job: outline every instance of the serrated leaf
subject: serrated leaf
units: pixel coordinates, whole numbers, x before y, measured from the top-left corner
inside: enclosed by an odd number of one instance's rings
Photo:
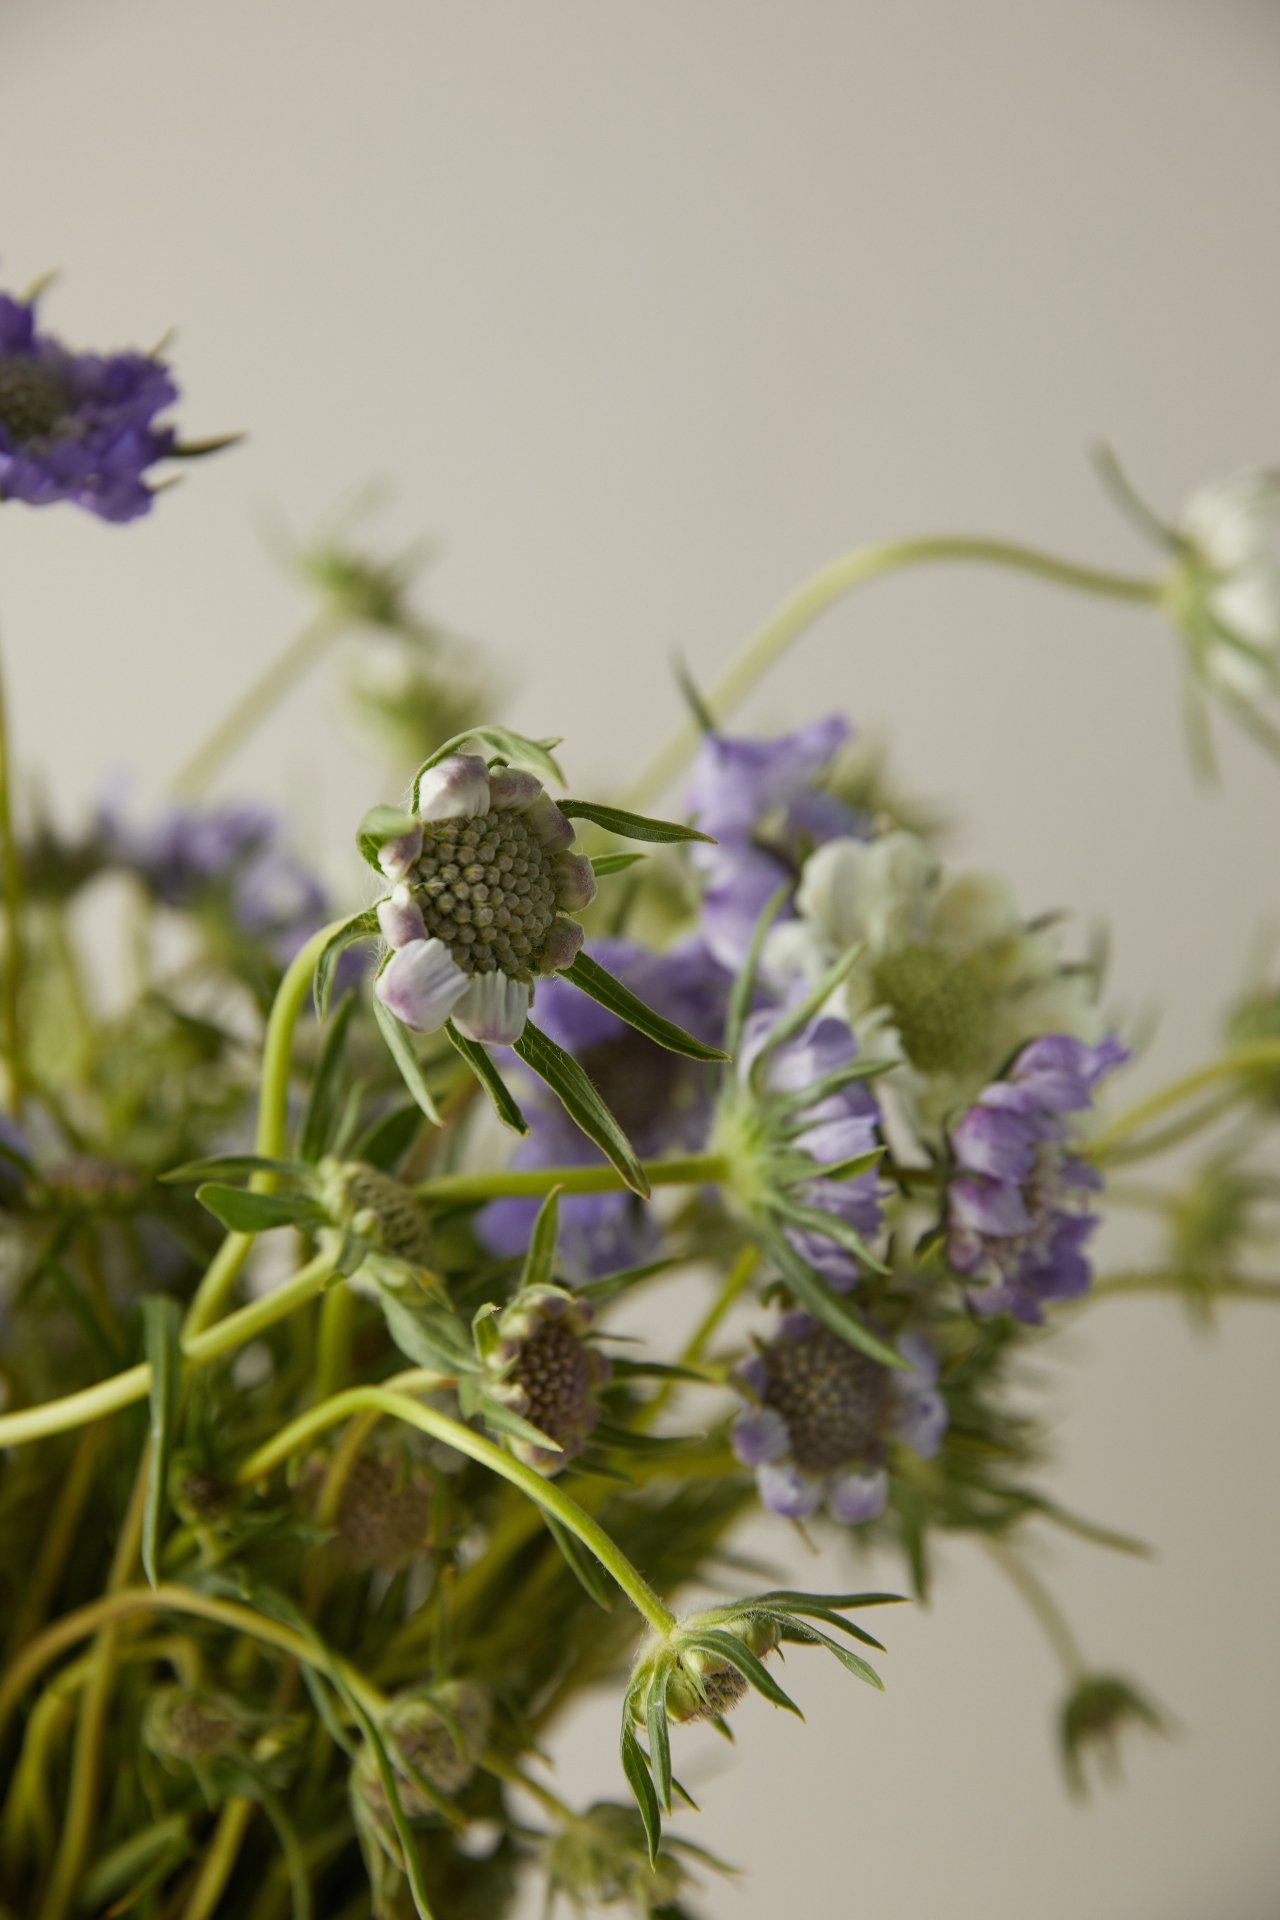
[[[149,1415],[150,1451],[145,1495],[141,1555],[146,1578],[153,1589],[158,1584],[160,1548],[166,1508],[169,1473],[180,1392],[182,1308],[168,1296],[148,1296],[140,1302],[145,1357],[150,1366]]]
[[[792,890],[789,880],[778,888],[765,904],[756,922],[744,964],[735,978],[731,991],[726,1017],[725,1050],[732,1057],[739,1051],[743,1031],[755,990],[760,961],[766,939],[776,917]]]
[[[356,1002],[354,992],[347,990],[326,1029],[316,1066],[300,1136],[299,1155],[303,1162],[314,1166],[327,1151],[333,1131],[347,1038]]]
[[[898,1370],[906,1370],[909,1364],[903,1357],[865,1328],[848,1307],[790,1246],[781,1235],[762,1227],[761,1238],[770,1256],[778,1267],[788,1288],[812,1315],[850,1344],[882,1364]]]
[[[638,853],[616,853],[607,855],[591,857],[590,863],[593,871],[597,878],[604,877],[623,871],[649,857]]]
[[[649,1744],[650,1764],[660,1803],[669,1815],[671,1808],[672,1773],[668,1722],[665,1697],[668,1676],[659,1664],[653,1671],[645,1700],[645,1713]]]
[[[542,1517],[556,1545],[574,1576],[593,1601],[606,1613],[611,1612],[613,1603],[604,1570],[577,1538],[554,1516],[542,1508]]]
[[[358,940],[380,933],[375,909],[368,908],[352,916],[335,929],[318,957],[313,975],[313,997],[318,1019],[323,1023],[327,1016],[334,974],[338,961],[346,948]]]
[[[601,1149],[631,1190],[648,1199],[650,1186],[628,1139],[578,1061],[554,1043],[529,1020],[513,1048],[526,1065],[551,1087],[576,1125]]]
[[[369,810],[362,819],[356,833],[356,843],[361,856],[386,881],[379,860],[380,849],[389,842],[415,832],[420,825],[416,816],[387,805],[377,805]]]
[[[738,1670],[750,1684],[774,1705],[791,1712],[803,1720],[803,1713],[774,1679],[762,1662],[735,1634],[723,1629],[708,1628],[690,1641],[692,1645],[715,1653]]]
[[[782,1629],[781,1637],[785,1641],[807,1644],[820,1644],[826,1647],[848,1671],[878,1690],[883,1691],[883,1682],[872,1667],[849,1649],[834,1641],[806,1621],[794,1618],[788,1627]]]
[[[653,1781],[638,1741],[626,1717],[630,1710],[629,1702],[624,1707],[624,1718],[621,1736],[621,1759],[624,1773],[637,1803],[647,1838],[651,1866],[656,1865],[661,1836],[661,1816]]]
[[[665,1049],[704,1063],[725,1063],[729,1055],[697,1040],[678,1025],[655,1012],[583,950],[579,951],[572,964],[561,971],[561,977],[569,980],[589,997]]]
[[[412,806],[417,809],[422,776],[441,761],[474,742],[491,749],[495,757],[524,765],[563,786],[563,774],[551,754],[545,741],[536,741],[496,724],[483,724],[450,738],[424,762],[415,775],[412,790]],[[560,744],[557,739],[550,744]]]
[[[316,1227],[326,1224],[326,1214],[313,1200],[298,1195],[264,1194],[214,1183],[205,1183],[196,1189],[196,1200],[232,1231],[252,1235],[286,1225]]]
[[[441,1123],[426,1082],[421,1064],[402,1024],[375,994],[372,998],[372,1006],[378,1026],[408,1090],[424,1115],[434,1126],[439,1127]]]
[[[499,1120],[512,1131],[521,1136],[529,1134],[529,1125],[513,1095],[495,1066],[485,1046],[463,1034],[451,1019],[446,1021],[444,1030],[451,1043],[467,1063],[485,1092]]]
[[[160,1176],[162,1183],[173,1184],[204,1180],[215,1175],[251,1174],[261,1172],[298,1176],[305,1176],[307,1169],[302,1163],[255,1154],[229,1154],[209,1157],[189,1162]]]

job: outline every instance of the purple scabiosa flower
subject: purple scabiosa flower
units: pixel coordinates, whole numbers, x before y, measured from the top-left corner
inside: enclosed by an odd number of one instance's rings
[[[149,511],[154,493],[145,478],[148,469],[177,450],[174,429],[155,425],[156,416],[175,402],[179,392],[165,363],[136,350],[104,355],[72,352],[51,336],[36,331],[35,304],[0,294],[0,500],[20,500],[37,507],[68,500],[110,522],[125,522]]]
[[[947,1425],[947,1407],[937,1387],[937,1360],[920,1335],[903,1335],[896,1345],[910,1369],[896,1372],[866,1355],[803,1311],[786,1313],[774,1338],[740,1368],[740,1376],[756,1402],[737,1415],[730,1438],[737,1458],[755,1470],[761,1501],[771,1512],[790,1519],[808,1519],[824,1502],[831,1516],[850,1525],[878,1517],[888,1501],[887,1441],[895,1441],[925,1459],[936,1453]]]
[[[532,774],[462,752],[449,754],[419,775],[412,816],[377,809],[361,830],[395,889],[379,907],[379,924],[393,952],[374,986],[379,999],[405,1025],[419,1032],[437,1031],[450,1019],[474,1041],[511,1045],[522,1033],[532,999],[535,975],[551,975],[571,964],[582,943],[582,928],[568,916],[592,903],[596,884],[589,859],[570,852],[575,830]]]
[[[814,784],[823,768],[850,736],[845,719],[833,714],[793,733],[770,739],[728,738],[714,733],[703,736],[686,802],[699,828],[719,844],[695,843],[690,859],[707,876],[701,911],[701,927],[708,946],[722,964],[735,970],[744,962],[761,909],[782,884],[797,877],[812,849],[834,838],[860,835],[866,828],[860,815]]]
[[[711,1083],[708,1067],[662,1048],[573,987],[553,977],[540,984],[534,1023],[581,1063],[641,1156],[701,1147],[711,1120]],[[650,1006],[708,1044],[719,1043],[732,979],[697,938],[658,954],[621,938],[593,940],[586,951]],[[656,1236],[648,1211],[631,1193],[611,1192],[560,1197],[560,1256],[566,1272],[580,1280],[615,1270],[643,1258]],[[531,1132],[512,1156],[513,1168],[603,1163],[603,1156],[531,1074],[521,1096]],[[495,1254],[513,1256],[526,1251],[539,1202],[512,1197],[489,1203],[477,1217],[477,1230],[484,1245]]]
[[[1093,1047],[1062,1033],[1035,1039],[1019,1053],[1006,1077],[987,1086],[950,1132],[957,1174],[948,1189],[948,1258],[953,1269],[971,1281],[970,1305],[981,1314],[1009,1311],[1025,1323],[1040,1323],[1045,1302],[1078,1297],[1089,1288],[1091,1273],[1084,1249],[1098,1221],[1087,1209],[1086,1196],[1102,1185],[1098,1173],[1069,1148],[1065,1115],[1090,1108],[1098,1079],[1130,1057],[1114,1034]]]

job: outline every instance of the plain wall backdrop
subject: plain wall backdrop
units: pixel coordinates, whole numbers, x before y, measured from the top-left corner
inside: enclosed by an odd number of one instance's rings
[[[7,286],[62,267],[47,319],[82,344],[149,343],[175,322],[186,432],[248,427],[246,447],[192,472],[146,523],[121,531],[69,513],[0,515],[0,627],[19,758],[71,820],[121,768],[151,795],[302,614],[299,593],[264,554],[260,523],[274,511],[303,531],[355,484],[386,475],[398,492],[380,537],[437,532],[430,607],[490,647],[510,685],[513,723],[563,735],[574,784],[616,785],[680,716],[666,657],[677,646],[706,680],[784,591],[833,553],[891,533],[972,526],[1136,570],[1150,559],[1102,495],[1083,456],[1104,432],[1165,510],[1203,478],[1279,454],[1277,182],[1280,178],[1280,10],[1253,0],[650,0],[632,6],[576,0],[111,0],[0,2],[0,251]],[[1032,1624],[972,1548],[945,1553],[935,1605],[891,1620],[884,1699],[798,1654],[788,1670],[808,1725],[752,1702],[688,1832],[750,1871],[702,1901],[710,1916],[947,1914],[954,1920],[1264,1920],[1280,1898],[1276,1609],[1279,1324],[1260,1309],[1232,1309],[1216,1339],[1194,1340],[1169,1303],[1101,1307],[1058,1346],[1056,1495],[1159,1546],[1151,1565],[1052,1540],[1045,1562],[1096,1662],[1135,1672],[1181,1722],[1176,1742],[1132,1746],[1126,1783],[1082,1811],[1064,1797],[1047,1736],[1057,1677]],[[742,723],[772,730],[835,706],[892,735],[903,775],[961,811],[963,856],[1009,873],[1028,912],[1068,906],[1112,924],[1116,1003],[1164,1010],[1139,1086],[1204,1057],[1258,921],[1280,914],[1280,772],[1228,737],[1220,791],[1197,790],[1181,748],[1176,650],[1156,617],[968,568],[880,584],[832,614],[748,702]],[[274,719],[221,785],[292,803],[302,844],[354,888],[348,835],[378,776],[333,724],[323,674]],[[563,1792],[622,1798],[614,1698],[585,1706],[557,1743]],[[844,1584],[851,1564],[833,1549],[815,1570],[782,1530],[766,1537],[809,1585]]]

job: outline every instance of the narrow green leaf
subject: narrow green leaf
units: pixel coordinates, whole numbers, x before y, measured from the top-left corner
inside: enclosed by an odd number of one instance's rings
[[[651,1676],[645,1703],[646,1724],[648,1734],[650,1761],[660,1803],[667,1813],[671,1812],[672,1773],[668,1722],[665,1696],[668,1676],[658,1665]]]
[[[791,882],[781,885],[766,903],[756,923],[744,965],[736,977],[730,996],[726,1020],[725,1049],[730,1057],[737,1054],[755,990],[759,964],[766,939],[776,917],[791,892]]]
[[[484,1045],[464,1035],[451,1020],[446,1020],[444,1031],[451,1043],[467,1063],[487,1095],[499,1120],[512,1131],[522,1136],[529,1133],[529,1125]]]
[[[604,1450],[587,1445],[582,1448],[571,1463],[571,1470],[586,1475],[607,1479],[622,1485],[631,1486],[635,1484],[633,1477],[611,1464]]]
[[[532,1446],[540,1447],[557,1454],[564,1450],[554,1439],[506,1406],[492,1395],[481,1392],[476,1397],[477,1410],[487,1425],[494,1431]]]
[[[442,1309],[428,1304],[424,1295],[421,1305],[405,1291],[398,1291],[379,1285],[378,1294],[388,1332],[395,1345],[416,1364],[444,1374],[466,1375],[475,1372],[478,1365],[465,1328],[456,1317]]]
[[[624,1706],[624,1717],[621,1735],[621,1759],[624,1773],[638,1805],[648,1842],[651,1867],[656,1864],[661,1837],[661,1815],[652,1779],[642,1751],[629,1722],[630,1700]]]
[[[529,1021],[513,1049],[556,1093],[574,1123],[598,1146],[620,1174],[627,1186],[644,1198],[649,1198],[649,1183],[631,1145],[579,1062],[548,1038]]]
[[[856,1624],[846,1620],[838,1613],[815,1604],[786,1608],[778,1608],[777,1612],[788,1620],[795,1616],[819,1619],[828,1625],[836,1627],[848,1633],[853,1637],[881,1652],[887,1651],[883,1644]]]
[[[542,1517],[556,1545],[574,1576],[593,1601],[606,1613],[612,1612],[612,1598],[604,1569],[569,1530],[554,1516],[543,1508]]]
[[[844,981],[864,949],[864,943],[857,943],[845,951],[826,971],[814,987],[799,1001],[782,1013],[771,1029],[765,1042],[752,1064],[751,1075],[753,1085],[761,1086],[768,1058],[781,1046],[801,1032],[819,1012],[831,995]]]
[[[874,1169],[887,1150],[881,1146],[836,1162],[814,1165],[809,1172],[793,1176],[787,1185],[800,1185],[811,1179],[818,1178],[840,1182]]]
[[[753,1597],[742,1605],[756,1605],[788,1611],[796,1610],[800,1603],[816,1603],[827,1608],[844,1610],[891,1604],[908,1604],[908,1596],[880,1591],[860,1592],[846,1595],[818,1594],[797,1590],[772,1590]]]
[[[141,1556],[148,1584],[158,1586],[160,1549],[167,1502],[167,1489],[181,1381],[181,1337],[182,1311],[178,1302],[166,1296],[148,1296],[140,1302],[145,1356],[152,1370],[149,1398],[150,1452],[145,1496]]]
[[[771,1257],[779,1268],[789,1289],[811,1314],[850,1344],[886,1366],[904,1370],[908,1365],[903,1357],[864,1327],[847,1306],[789,1245],[781,1235],[761,1226],[761,1237]]]
[[[763,1103],[770,1114],[782,1115],[808,1109],[853,1082],[877,1077],[903,1064],[900,1060],[865,1057],[857,1059],[822,1076],[806,1087],[770,1094]]]
[[[560,973],[584,993],[665,1049],[698,1061],[712,1063],[724,1063],[730,1057],[721,1050],[701,1043],[679,1026],[656,1013],[584,951],[579,951],[572,964]]]
[[[478,1307],[472,1317],[472,1333],[476,1351],[481,1359],[488,1359],[496,1349],[498,1342],[496,1320],[498,1309],[494,1303],[490,1302]]]
[[[395,1108],[374,1123],[355,1144],[353,1157],[388,1172],[392,1172],[417,1137],[423,1123],[423,1115],[416,1102],[409,1102]]]
[[[717,1732],[731,1745],[736,1745],[736,1740],[731,1728],[723,1716],[718,1715],[711,1717],[711,1723]]]
[[[304,1163],[315,1165],[328,1149],[334,1128],[347,1038],[356,1002],[354,991],[347,990],[326,1029],[317,1062],[300,1135],[299,1156]]]
[[[681,1258],[669,1257],[617,1271],[575,1289],[580,1297],[596,1302],[611,1299],[653,1277],[685,1263]]]
[[[313,1200],[298,1195],[264,1194],[213,1183],[205,1183],[197,1188],[195,1198],[228,1228],[239,1233],[254,1234],[286,1225],[321,1226],[327,1221],[324,1212]]]
[[[569,819],[582,818],[621,837],[664,844],[693,841],[717,844],[712,837],[692,827],[642,816],[615,807],[569,799],[558,802],[560,811]]]
[[[371,998],[377,1024],[407,1088],[424,1115],[434,1126],[439,1127],[441,1123],[426,1082],[422,1067],[403,1025],[375,994]]]
[[[692,1644],[718,1655],[738,1670],[751,1685],[773,1704],[803,1718],[802,1712],[774,1679],[762,1662],[735,1634],[723,1629],[708,1628],[693,1639]]]
[[[385,880],[379,860],[380,849],[388,842],[415,832],[419,824],[416,816],[386,805],[376,805],[365,814],[357,830],[356,841],[359,852],[369,866]]]
[[[543,777],[563,786],[563,774],[551,755],[547,741],[528,738],[498,724],[481,724],[448,740],[423,763],[415,776],[412,791],[412,806],[417,809],[421,777],[442,760],[474,743],[490,750],[492,757],[525,765]],[[559,740],[551,740],[550,745],[559,745]]]
[[[617,853],[601,856],[592,856],[590,863],[597,878],[604,877],[623,871],[649,857],[638,853]]]
[[[866,1661],[803,1620],[793,1619],[780,1635],[785,1642],[822,1644],[831,1652],[849,1672],[880,1691],[884,1691],[883,1683],[877,1673]]]
[[[657,1458],[701,1444],[706,1435],[657,1436],[619,1426],[601,1419],[592,1430],[592,1440],[596,1445],[623,1451],[629,1451]]]
[[[702,1385],[718,1385],[722,1383],[722,1375],[713,1369],[652,1361],[631,1361],[624,1358],[613,1358],[611,1362],[611,1376],[613,1380],[648,1378],[675,1381],[687,1381]]]
[[[873,1271],[883,1275],[890,1269],[870,1250],[862,1236],[843,1218],[820,1208],[800,1202],[781,1192],[775,1192],[771,1198],[774,1211],[793,1224],[830,1239],[854,1255]]]
[[[339,959],[347,947],[360,939],[374,935],[380,932],[375,909],[369,908],[354,915],[336,929],[319,955],[313,975],[313,997],[318,1019],[322,1022],[326,1019],[334,974]]]
[[[557,1186],[548,1193],[539,1210],[532,1230],[520,1281],[521,1288],[547,1286],[551,1283],[558,1242],[558,1199],[561,1188]]]
[[[229,1154],[199,1159],[185,1164],[160,1176],[161,1181],[168,1184],[202,1181],[214,1176],[250,1175],[257,1172],[302,1176],[308,1171],[301,1163],[254,1154]]]

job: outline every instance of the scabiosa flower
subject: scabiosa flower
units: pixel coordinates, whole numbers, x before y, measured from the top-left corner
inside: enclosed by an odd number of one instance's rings
[[[973,1282],[969,1304],[980,1313],[1008,1311],[1027,1324],[1043,1320],[1043,1303],[1077,1297],[1089,1289],[1091,1273],[1084,1249],[1098,1221],[1085,1205],[1087,1195],[1101,1186],[1099,1174],[1069,1148],[1064,1115],[1089,1109],[1098,1079],[1130,1057],[1114,1034],[1092,1047],[1064,1034],[1049,1034],[1020,1051],[1007,1077],[987,1086],[950,1132],[957,1173],[948,1190],[948,1259],[953,1269]]]
[[[609,1361],[587,1342],[593,1320],[592,1306],[553,1286],[533,1286],[522,1289],[497,1319],[497,1341],[486,1364],[498,1377],[489,1394],[559,1445],[559,1453],[518,1438],[509,1442],[517,1457],[551,1476],[582,1448],[599,1419],[596,1395],[609,1378]]]
[[[775,1337],[740,1368],[740,1376],[757,1401],[738,1415],[731,1434],[736,1457],[755,1469],[760,1497],[769,1510],[789,1519],[807,1519],[824,1503],[833,1517],[853,1525],[880,1515],[888,1499],[885,1443],[893,1439],[925,1459],[936,1453],[947,1424],[946,1404],[936,1387],[938,1364],[927,1342],[918,1335],[902,1335],[897,1346],[910,1369],[898,1372],[883,1366],[802,1311],[785,1314]]]
[[[155,425],[156,416],[175,402],[179,393],[167,366],[157,358],[134,350],[107,355],[72,352],[50,335],[36,332],[35,303],[0,294],[0,500],[20,500],[37,507],[68,500],[111,522],[125,522],[149,511],[154,493],[143,477],[154,464],[178,451],[173,427]]]
[[[864,824],[854,811],[815,784],[823,769],[850,735],[845,719],[834,714],[793,733],[769,739],[728,738],[712,733],[703,737],[686,802],[701,829],[713,837],[717,845],[696,844],[691,850],[692,862],[707,876],[699,920],[708,946],[722,965],[735,970],[745,959],[759,914],[781,885],[795,879],[812,849],[838,836],[856,834]]]
[[[378,997],[405,1025],[422,1032],[436,1031],[451,1018],[463,1033],[478,1041],[511,1045],[523,1032],[536,977],[570,966],[584,941],[581,926],[568,916],[590,904],[595,894],[595,878],[587,856],[571,852],[575,831],[533,774],[504,765],[489,767],[481,756],[454,752],[423,773],[417,785],[414,814],[383,838],[377,857],[394,890],[378,907],[379,924],[393,954],[375,984]]]

